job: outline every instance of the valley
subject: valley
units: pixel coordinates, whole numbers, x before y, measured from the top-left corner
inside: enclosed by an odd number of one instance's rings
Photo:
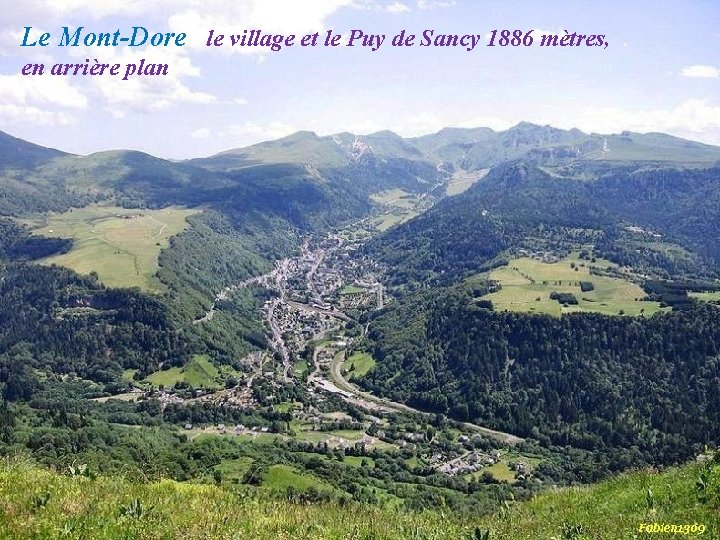
[[[387,131],[361,137],[346,132],[321,138],[310,131],[201,159],[173,162],[126,150],[74,157],[0,135],[0,234],[0,453],[26,452],[37,464],[77,476],[126,474],[143,482],[178,482],[179,490],[215,487],[252,504],[358,505],[363,510],[475,516],[522,515],[533,499],[557,486],[592,484],[631,469],[661,468],[693,460],[718,442],[717,357],[720,328],[717,220],[697,217],[716,216],[717,148],[654,134],[597,135],[523,123],[505,131],[448,129],[424,137],[404,138]],[[498,532],[503,527],[491,518],[477,523]],[[15,475],[10,464],[0,474]]]
[[[327,445],[331,450],[362,446],[364,451],[403,452],[440,473],[450,475],[472,475],[494,465],[501,479],[514,481],[514,473],[508,473],[505,448],[523,442],[522,438],[466,422],[452,423],[451,444],[443,449],[424,434],[402,428],[394,436],[388,436],[387,429],[407,423],[425,429],[434,421],[432,414],[362,391],[345,377],[351,373],[359,375],[371,369],[374,362],[367,353],[352,353],[357,344],[361,343],[367,328],[360,321],[363,315],[384,308],[386,295],[377,263],[360,253],[365,239],[377,234],[376,220],[364,218],[320,237],[304,239],[297,255],[277,261],[270,272],[227,287],[216,296],[213,307],[192,323],[197,326],[211,322],[217,309],[238,290],[259,287],[273,294],[263,307],[270,351],[252,353],[241,364],[250,371],[236,373],[237,387],[213,391],[218,383],[217,375],[204,384],[194,383],[177,368],[152,374],[139,384],[140,392],[134,399],[152,398],[162,385],[161,400],[179,403],[200,402],[259,407],[267,406],[253,393],[253,385],[260,383],[279,390],[290,385],[303,395],[303,403],[268,401],[272,410],[281,410],[290,416],[291,431],[272,434],[264,427],[213,425],[192,427],[185,430],[194,438],[201,436],[227,436],[262,441],[280,440]],[[401,210],[411,214],[419,212],[429,203],[424,197],[412,198],[399,191],[394,193],[384,193],[375,198],[383,203],[379,214]],[[322,419],[345,418],[351,429],[321,429]],[[173,385],[181,379],[201,394],[187,400],[185,385]],[[471,440],[497,449],[481,451],[465,448]],[[339,410],[320,414],[314,411],[330,400]],[[367,419],[359,422],[347,414],[354,410],[363,411]],[[354,357],[351,367],[344,367],[346,356]],[[513,453],[514,459],[523,461],[522,454]],[[142,390],[147,382],[153,387]]]

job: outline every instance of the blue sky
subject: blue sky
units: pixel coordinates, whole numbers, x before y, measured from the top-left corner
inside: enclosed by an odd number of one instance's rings
[[[0,0],[0,7],[6,15],[0,23],[0,129],[37,143],[83,154],[110,148],[131,148],[170,158],[202,156],[307,129],[323,134],[347,131],[362,134],[388,128],[408,137],[433,132],[446,126],[506,128],[522,120],[605,133],[626,130],[661,131],[720,145],[720,3],[715,1],[591,1],[421,0],[127,0],[120,2],[81,0]],[[377,51],[355,47],[301,49],[297,46],[278,52],[249,49],[208,49],[203,46],[210,28],[225,34],[240,33],[250,27],[274,33],[301,34],[332,29],[346,36],[352,28],[387,35],[387,42]],[[153,31],[187,31],[189,44],[181,49],[109,48],[82,50],[55,47],[54,43],[62,26],[81,26],[98,33],[142,25]],[[88,58],[125,63],[143,58],[170,64],[169,76],[124,81],[107,77],[23,77],[18,73],[26,62],[78,62]],[[606,34],[609,48],[486,48],[489,31],[504,28],[564,33]],[[402,29],[418,34],[428,28],[444,34],[481,34],[483,40],[477,49],[416,47],[400,49],[389,47],[390,38]],[[53,33],[52,45],[44,49],[20,48],[24,25]]]

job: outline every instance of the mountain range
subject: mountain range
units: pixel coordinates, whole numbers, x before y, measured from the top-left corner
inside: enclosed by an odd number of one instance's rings
[[[720,443],[719,361],[720,245],[720,148],[659,133],[590,134],[523,122],[507,130],[447,128],[423,137],[405,138],[391,132],[320,136],[308,131],[203,158],[173,161],[126,149],[76,156],[0,133],[0,454],[26,452],[41,464],[76,475],[117,474],[143,478],[215,483],[243,504],[281,497],[289,504],[381,505],[410,512],[441,508],[464,516],[497,511],[553,485],[594,482],[623,470],[679,464]],[[141,519],[146,504],[138,498],[120,507],[120,520]],[[33,491],[33,516],[54,502]],[[565,523],[563,537],[582,538],[582,527]],[[17,478],[23,465],[0,466],[0,475]],[[335,382],[319,390],[313,383],[324,376]],[[699,474],[711,475],[699,465],[681,470]],[[468,538],[489,538],[479,527]],[[642,505],[659,505],[648,492]]]

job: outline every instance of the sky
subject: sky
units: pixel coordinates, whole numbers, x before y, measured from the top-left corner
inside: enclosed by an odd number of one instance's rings
[[[490,127],[499,131],[523,121],[601,133],[660,131],[720,146],[720,3],[715,0],[656,1],[380,0],[0,0],[0,130],[26,140],[80,154],[119,148],[140,150],[165,158],[201,157],[308,129],[322,135],[346,131],[363,135],[388,128],[404,136],[417,136],[449,127]],[[376,52],[367,47],[290,47],[274,53],[265,48],[205,47],[210,30],[227,35],[253,29],[275,34],[340,33],[345,41],[353,29],[388,36]],[[153,32],[185,32],[188,36],[184,47],[57,47],[63,25],[91,32],[128,32],[132,26],[143,26]],[[605,34],[609,47],[487,47],[492,29],[531,30],[536,38],[544,33]],[[53,76],[48,72],[53,63],[86,61],[107,63],[152,62],[168,64],[168,75],[151,77]],[[472,52],[460,47],[390,47],[390,39],[403,29],[416,36],[429,29],[438,34],[480,34],[481,42]],[[21,47],[25,26],[32,26],[32,36],[47,31],[52,35],[49,47]],[[41,76],[22,76],[21,69],[27,63],[45,63],[47,72]]]

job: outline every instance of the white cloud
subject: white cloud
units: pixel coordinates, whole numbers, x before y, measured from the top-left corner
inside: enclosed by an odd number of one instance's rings
[[[66,78],[49,76],[48,72],[42,76],[0,75],[0,102],[22,105],[51,105],[69,108],[80,109],[87,107],[88,100],[79,89],[71,85]]]
[[[243,106],[248,104],[249,103],[247,99],[238,97],[239,98],[234,98],[232,101],[233,104]]]
[[[124,81],[119,77],[102,76],[89,78],[76,88],[66,84],[60,90],[59,97],[87,104],[88,97],[102,99],[99,107],[108,110],[114,118],[122,118],[134,111],[144,112],[168,108],[180,104],[211,104],[220,102],[214,95],[192,89],[185,80],[200,75],[200,70],[194,60],[196,54],[210,50],[205,45],[208,30],[226,33],[239,33],[244,29],[258,28],[266,32],[300,35],[323,30],[327,18],[341,7],[352,5],[352,0],[314,0],[310,2],[286,0],[126,0],[122,2],[107,0],[25,0],[21,9],[5,9],[0,24],[0,54],[17,55],[24,25],[34,25],[35,31],[46,30],[55,33],[61,26],[88,25],[96,21],[99,30],[105,20],[115,28],[118,23],[113,18],[126,17],[131,21],[127,25],[142,24],[152,31],[186,32],[188,36],[184,47],[142,48],[142,56],[138,56],[138,50],[124,47],[103,49],[102,63],[137,63],[140,57],[147,62],[169,64],[168,76],[137,77]],[[79,61],[97,56],[97,49],[79,47],[65,51]],[[264,48],[223,48],[225,52],[257,55],[259,60],[268,50]],[[38,49],[34,51],[22,51],[28,59],[44,53],[43,61],[48,65],[61,60],[49,58],[46,51]],[[20,89],[14,91],[12,105],[27,104],[17,95],[31,92],[26,83],[20,82]],[[43,77],[37,77],[29,84],[39,89],[37,93],[52,95],[40,81]],[[247,104],[241,97],[232,101],[237,105]],[[30,114],[27,119],[39,118],[38,114]],[[1,90],[8,94],[12,89],[7,87]],[[74,88],[74,93],[69,94],[68,88]]]
[[[451,7],[455,5],[455,0],[417,0],[417,5],[418,9],[423,10],[427,10],[437,8],[444,8]]]
[[[0,122],[5,125],[38,126],[65,126],[77,123],[75,116],[66,112],[51,111],[34,106],[13,104],[9,103],[0,103]]]
[[[625,130],[641,132],[663,132],[713,144],[720,144],[720,106],[715,106],[702,99],[689,99],[674,107],[665,109],[631,110],[613,107],[587,107],[574,111],[572,116],[560,119],[545,118],[539,121],[565,128],[577,127],[585,131],[592,131],[602,133],[616,133]]]
[[[211,134],[211,131],[207,128],[200,128],[196,130],[195,130],[190,133],[190,137],[196,139],[202,139],[209,138]]]
[[[76,122],[75,115],[71,112],[87,108],[88,102],[86,97],[80,90],[69,83],[67,79],[42,76],[0,75],[0,121],[14,125],[68,125]]]
[[[111,49],[103,58],[104,62],[121,64],[121,74],[117,76],[103,76],[93,77],[88,81],[89,93],[101,97],[106,106],[116,118],[123,117],[128,112],[145,112],[165,109],[182,104],[213,104],[218,102],[217,98],[209,93],[193,90],[183,82],[185,78],[199,78],[200,69],[194,65],[189,58],[176,49],[161,50],[157,49],[146,49],[141,56],[145,59],[145,64],[168,64],[168,75],[148,75],[144,76],[130,75],[127,80],[123,80],[126,65],[132,63],[138,65],[138,58],[134,51],[127,49]],[[84,58],[90,51],[86,49],[80,49],[75,53]]]
[[[277,121],[266,124],[260,124],[252,121],[248,121],[243,123],[233,124],[223,129],[220,134],[221,138],[227,139],[230,146],[244,145],[250,143],[281,138],[298,131],[296,127]]]
[[[372,11],[395,14],[410,12],[412,9],[404,2],[398,1],[398,0],[390,2],[379,0],[353,0],[348,6],[357,10]]]
[[[97,90],[104,98],[108,109],[118,118],[124,117],[127,112],[147,112],[165,109],[182,103],[189,104],[210,104],[216,102],[216,98],[210,94],[193,91],[181,83],[176,78],[166,77],[151,78],[145,77],[125,81],[115,78],[107,78],[94,81]]]
[[[704,65],[694,65],[685,67],[681,70],[680,75],[684,77],[697,78],[716,78],[720,77],[720,69],[712,66]]]
[[[382,10],[389,13],[403,13],[411,11],[409,7],[403,3],[399,2],[395,2],[381,7]]]

